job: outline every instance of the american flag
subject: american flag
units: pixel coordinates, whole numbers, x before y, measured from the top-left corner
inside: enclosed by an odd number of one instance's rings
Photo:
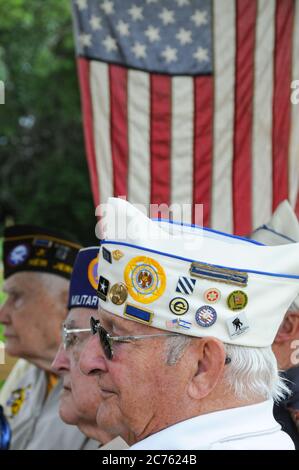
[[[109,196],[126,196],[131,203],[190,204],[203,203],[203,224],[219,230],[244,235],[267,221],[280,201],[287,198],[299,214],[298,192],[299,182],[299,106],[291,103],[291,82],[299,77],[299,0],[73,0],[73,11],[86,147],[94,203],[105,202]]]

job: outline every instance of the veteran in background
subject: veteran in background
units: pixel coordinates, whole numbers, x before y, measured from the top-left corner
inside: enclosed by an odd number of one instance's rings
[[[288,385],[292,393],[278,404],[274,405],[274,415],[277,421],[282,425],[282,429],[290,435],[294,442],[296,449],[299,450],[299,295],[290,306],[286,314],[275,338],[272,348],[276,356],[279,368],[284,371],[283,375],[288,381]],[[299,223],[297,218],[288,201],[284,200],[277,208],[270,221],[266,224],[260,227],[253,233],[251,238],[270,246],[299,242]]]
[[[273,417],[273,399],[280,400],[287,388],[279,376],[276,361],[271,346],[285,312],[299,291],[299,244],[279,247],[264,247],[251,241],[211,231],[164,221],[152,221],[125,200],[111,198],[108,202],[104,223],[105,229],[99,259],[100,270],[99,285],[99,320],[92,320],[93,335],[85,344],[80,356],[80,369],[87,375],[97,375],[103,399],[98,410],[97,421],[111,427],[110,417],[116,408],[120,411],[123,423],[129,428],[131,449],[249,449],[294,449],[293,443]],[[112,257],[116,250],[122,255],[116,260]],[[117,221],[118,234],[113,233]]]
[[[69,312],[63,327],[63,342],[60,346],[52,366],[54,372],[62,377],[63,383],[63,390],[60,396],[60,404],[59,411],[62,420],[68,424],[75,425],[88,437],[83,449],[94,449],[111,441],[116,436],[110,433],[108,429],[103,429],[97,426],[96,417],[101,398],[100,390],[97,383],[97,377],[83,375],[78,364],[82,348],[91,333],[90,322],[91,315],[97,318],[98,300],[97,292],[98,282],[98,262],[99,246],[80,249],[75,262],[70,284],[68,307]],[[115,419],[120,424],[120,416],[116,415]]]
[[[6,338],[6,350],[12,356],[26,359],[31,365],[11,391],[5,406],[5,413],[9,421],[12,432],[11,449],[78,449],[85,438],[77,428],[65,425],[60,418],[58,411],[61,383],[51,370],[51,365],[60,343],[62,323],[66,317],[69,282],[75,257],[80,247],[79,245],[50,230],[32,226],[13,226],[4,231],[4,291],[7,295],[7,300],[0,308],[0,323],[4,325],[4,334]]]

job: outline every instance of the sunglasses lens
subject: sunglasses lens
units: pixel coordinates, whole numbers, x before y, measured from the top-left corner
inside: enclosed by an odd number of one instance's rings
[[[111,360],[113,355],[112,350],[107,334],[106,330],[104,328],[100,327],[99,330],[99,335],[102,347],[104,351],[106,358],[110,360],[110,358]]]
[[[90,318],[90,322],[91,330],[93,335],[97,333],[99,334],[99,336],[100,342],[104,352],[107,359],[112,359],[113,354],[111,346],[108,338],[108,334],[105,329],[101,326],[99,320],[97,320],[92,317]]]

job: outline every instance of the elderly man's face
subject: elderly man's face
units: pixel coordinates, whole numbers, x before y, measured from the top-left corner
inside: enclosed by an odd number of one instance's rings
[[[117,409],[122,418],[122,422],[128,427],[133,438],[133,442],[181,420],[186,419],[187,412],[185,406],[187,385],[192,375],[192,371],[187,365],[185,355],[174,365],[166,365],[166,345],[167,337],[151,338],[128,343],[114,343],[113,348],[114,355],[112,361],[106,358],[99,343],[99,338],[97,334],[88,340],[81,354],[80,363],[81,370],[86,374],[97,374],[102,400],[98,410],[97,420],[99,427],[111,427],[112,425],[110,417]],[[143,335],[165,333],[165,331],[159,330],[131,321],[122,319],[101,310],[99,314],[101,323],[111,336]]]
[[[52,366],[54,371],[63,377],[63,391],[60,398],[60,414],[62,419],[69,424],[78,425],[82,422],[90,422],[95,425],[96,419],[96,414],[100,399],[100,395],[97,383],[96,378],[91,376],[87,377],[83,375],[79,368],[78,363],[83,344],[91,333],[85,332],[79,333],[71,333],[67,340],[67,345],[66,349],[61,345]],[[89,328],[91,315],[96,316],[96,311],[91,309],[81,308],[71,309],[64,325],[69,329],[77,328],[82,329]]]
[[[43,277],[38,273],[22,272],[11,276],[5,281],[3,290],[7,295],[7,299],[0,311],[0,321],[4,326],[4,332],[6,339],[6,350],[10,355],[24,358],[34,362],[41,360],[47,362],[51,363],[60,342],[60,335],[61,323],[66,314],[66,299],[57,298],[51,289],[48,290]],[[61,281],[67,288],[68,284],[67,280],[61,279]]]

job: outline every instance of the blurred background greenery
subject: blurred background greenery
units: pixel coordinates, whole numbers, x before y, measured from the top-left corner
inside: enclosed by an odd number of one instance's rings
[[[5,84],[6,105],[0,105],[0,237],[4,223],[31,223],[50,227],[73,233],[84,245],[93,244],[96,240],[94,236],[95,218],[83,141],[79,89],[77,78],[72,29],[71,4],[69,0],[9,0],[9,2],[0,2],[0,78]]]

